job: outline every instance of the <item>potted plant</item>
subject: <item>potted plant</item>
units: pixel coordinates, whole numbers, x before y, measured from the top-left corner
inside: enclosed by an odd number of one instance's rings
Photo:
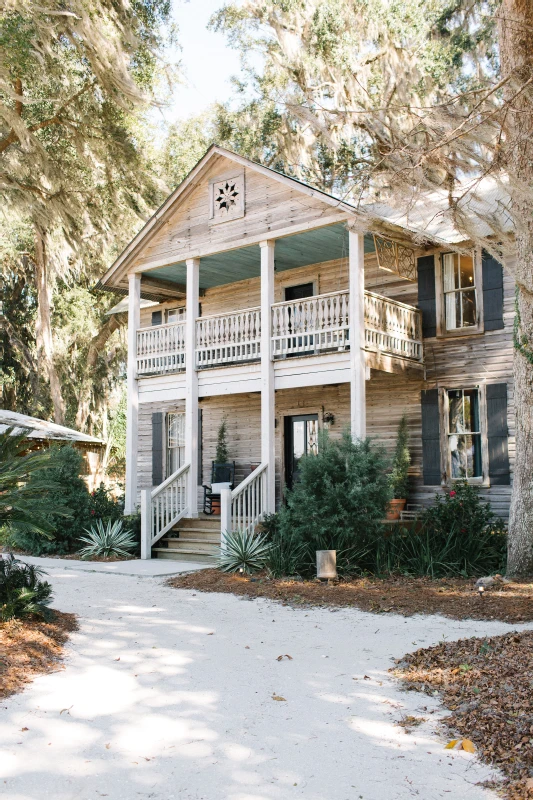
[[[227,421],[225,415],[220,424],[217,435],[217,440],[215,458],[215,463],[218,467],[228,464],[229,457],[227,435]],[[217,495],[212,498],[212,513],[219,516],[221,512],[221,503],[219,493],[223,484],[213,483],[211,487],[212,492]],[[216,479],[216,473],[212,476]]]
[[[386,516],[387,520],[396,520],[400,518],[400,515],[406,504],[409,491],[409,485],[408,472],[411,459],[408,445],[409,443],[409,436],[407,419],[404,413],[401,419],[398,429],[390,479],[393,498],[389,503]]]

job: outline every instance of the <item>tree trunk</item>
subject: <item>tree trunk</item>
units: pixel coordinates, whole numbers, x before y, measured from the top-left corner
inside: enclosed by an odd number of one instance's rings
[[[35,226],[34,230],[35,250],[35,277],[38,306],[35,332],[38,358],[42,361],[44,372],[49,381],[50,393],[54,409],[54,421],[58,424],[64,424],[65,418],[65,407],[59,377],[53,359],[53,343],[51,327],[51,317],[50,286],[48,278],[48,269],[45,234]]]
[[[508,562],[508,574],[517,577],[533,574],[533,203],[531,199],[533,188],[533,93],[528,82],[533,79],[533,47],[531,43],[531,34],[533,23],[533,0],[503,0],[498,17],[498,21],[502,77],[512,77],[506,89],[505,142],[507,156],[505,166],[508,171],[516,233],[517,263],[515,276],[517,285],[517,311],[519,324],[514,356],[514,394],[516,414],[516,456],[509,525]]]
[[[99,353],[101,353],[107,341],[116,329],[120,328],[120,324],[116,316],[112,315],[93,338],[89,346],[84,374],[84,380],[79,394],[78,403],[78,408],[76,418],[76,428],[81,431],[85,432],[86,427],[89,416],[92,391],[92,382],[93,372],[96,366]]]

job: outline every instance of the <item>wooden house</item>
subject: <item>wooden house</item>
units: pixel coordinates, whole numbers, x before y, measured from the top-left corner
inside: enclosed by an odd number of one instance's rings
[[[143,555],[196,559],[213,549],[225,529],[253,526],[265,513],[274,511],[294,477],[300,455],[317,447],[317,430],[326,425],[334,438],[348,427],[354,437],[372,436],[392,450],[401,415],[408,416],[412,462],[412,502],[427,503],[453,479],[463,478],[479,486],[499,514],[507,515],[513,459],[512,329],[514,286],[501,264],[466,241],[447,223],[422,230],[407,217],[376,207],[361,211],[338,199],[213,145],[102,278],[101,286],[129,296],[128,407],[126,513],[143,506]],[[222,517],[208,518],[202,513],[202,485],[210,483],[218,429],[223,418],[227,421],[230,457],[235,463],[234,489],[221,488]],[[141,309],[141,298],[158,303]]]

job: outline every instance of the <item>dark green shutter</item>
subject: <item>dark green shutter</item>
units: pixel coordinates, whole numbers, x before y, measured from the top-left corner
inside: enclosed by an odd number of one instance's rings
[[[423,481],[425,485],[441,485],[440,423],[438,389],[432,389],[421,392],[422,428]]]
[[[156,412],[152,414],[152,486],[159,486],[163,481],[163,439],[164,415],[160,412]]]
[[[504,328],[503,311],[503,271],[501,263],[499,262],[488,253],[483,250],[482,259],[483,300],[484,312],[484,327],[486,331],[500,329]]]
[[[507,384],[487,384],[486,389],[487,419],[487,426],[489,461],[489,477],[492,485],[510,485],[510,473],[508,451],[507,399]]]
[[[152,312],[151,317],[151,325],[153,326],[162,324],[162,311],[160,310]]]
[[[436,337],[436,324],[437,320],[436,311],[435,263],[433,255],[418,258],[417,262],[418,278],[418,306],[422,311],[422,333],[424,338]]]

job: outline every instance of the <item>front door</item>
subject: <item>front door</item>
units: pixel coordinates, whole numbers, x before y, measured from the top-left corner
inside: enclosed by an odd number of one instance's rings
[[[318,442],[318,414],[308,414],[310,415],[285,416],[285,483],[288,488],[292,488],[297,477],[299,462],[303,455],[310,453],[317,454]]]

